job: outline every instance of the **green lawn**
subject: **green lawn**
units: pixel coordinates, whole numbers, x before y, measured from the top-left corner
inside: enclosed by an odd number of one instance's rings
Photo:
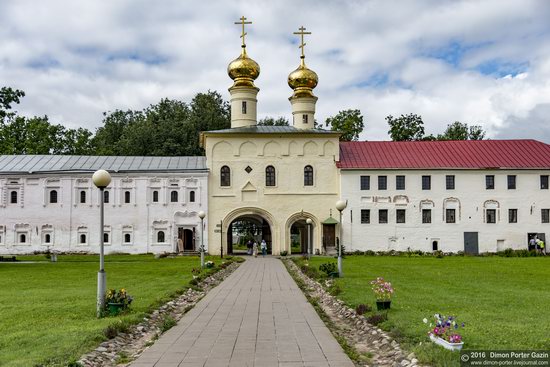
[[[59,256],[58,263],[45,262],[43,256],[26,257],[27,260],[42,260],[42,262],[25,264],[0,263],[0,366],[32,366],[38,363],[47,362],[51,364],[60,365],[78,357],[98,344],[103,338],[103,331],[108,325],[122,320],[130,322],[139,320],[150,307],[182,290],[192,276],[191,271],[192,267],[200,267],[199,257],[183,257],[156,259],[151,255],[113,255],[106,257],[107,287],[112,288],[125,288],[134,298],[131,313],[120,317],[112,317],[99,320],[95,318],[98,260],[98,256]],[[219,258],[215,259],[206,257],[219,263]]]
[[[407,349],[413,350],[422,361],[440,365],[459,365],[457,354],[445,351],[429,343],[427,325],[422,322],[423,318],[431,319],[435,313],[456,316],[467,325],[462,331],[465,344],[464,349],[539,349],[550,350],[550,258],[456,257],[435,258],[431,257],[389,257],[349,256],[344,259],[344,278],[336,280],[343,290],[338,297],[351,306],[364,303],[374,306],[375,299],[368,282],[379,275],[392,282],[395,289],[388,321],[384,322],[381,327],[394,332]],[[337,262],[331,258],[314,257],[310,263],[317,266],[327,261]]]

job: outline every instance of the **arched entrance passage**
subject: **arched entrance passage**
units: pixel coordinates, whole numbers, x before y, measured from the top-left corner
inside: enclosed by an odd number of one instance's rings
[[[262,239],[266,241],[268,248],[268,253],[271,254],[273,250],[273,243],[275,230],[272,216],[265,210],[258,208],[240,208],[228,214],[223,222],[225,237],[225,251],[229,254],[246,254],[247,250],[246,244],[248,240],[256,241],[259,247]]]
[[[318,242],[315,236],[317,235],[318,221],[316,217],[309,213],[305,212],[299,212],[289,217],[286,224],[286,250],[293,254],[304,254],[308,253],[309,241],[311,241],[311,250],[314,255],[319,248],[317,244]],[[306,220],[311,218],[312,224],[308,227]]]

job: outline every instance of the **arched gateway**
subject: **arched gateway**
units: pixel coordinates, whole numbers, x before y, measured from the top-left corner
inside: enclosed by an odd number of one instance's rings
[[[237,233],[245,233],[259,244],[262,239],[266,241],[268,246],[268,253],[272,253],[274,244],[278,247],[279,239],[276,234],[278,228],[276,222],[271,214],[264,209],[252,207],[239,208],[229,213],[222,222],[223,244],[226,253],[232,254],[233,253],[246,252],[245,243],[249,238],[247,237],[240,237]],[[248,227],[244,230],[242,230],[244,226]]]

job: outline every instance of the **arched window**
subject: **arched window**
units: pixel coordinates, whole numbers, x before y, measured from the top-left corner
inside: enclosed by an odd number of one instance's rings
[[[153,190],[153,196],[152,201],[154,202],[158,202],[159,200],[159,192],[155,190],[154,192]]]
[[[80,190],[80,203],[86,203],[86,191],[82,190],[81,192]]]
[[[230,168],[227,166],[223,166],[220,170],[220,179],[221,177],[220,184],[222,186],[230,186],[231,184],[230,172]]]
[[[109,203],[110,195],[109,191],[104,191],[104,203]]]
[[[189,196],[189,202],[195,202],[195,191],[190,191]]]
[[[274,167],[270,165],[271,166],[267,166],[265,172],[266,186],[275,186],[276,184],[276,176],[275,169]]]
[[[22,243],[26,243],[26,234],[20,234],[19,238],[19,242]]]
[[[130,191],[125,191],[124,195],[125,199],[125,203],[130,203],[131,195]]]
[[[157,234],[157,242],[160,243],[164,243],[165,241],[165,235],[164,231],[159,231]]]
[[[124,236],[124,242],[126,243],[130,243],[131,241],[131,235],[127,233]]]
[[[52,203],[57,203],[58,201],[58,194],[56,190],[51,190],[49,194],[49,202]]]
[[[51,241],[51,235],[49,234],[45,234],[44,241],[46,243],[50,243]]]
[[[10,203],[12,204],[16,204],[18,199],[18,195],[17,191],[11,191],[10,196]]]
[[[171,191],[171,202],[178,202],[178,192],[176,191]]]
[[[81,244],[85,244],[86,242],[86,235],[84,234],[80,234],[80,242]]]
[[[304,169],[304,186],[313,186],[314,179],[313,178],[313,167],[309,165],[306,165]]]
[[[103,242],[105,243],[109,243],[109,235],[108,233],[104,233],[103,236]]]

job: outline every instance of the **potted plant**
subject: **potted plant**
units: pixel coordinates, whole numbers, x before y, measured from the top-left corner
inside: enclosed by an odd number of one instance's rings
[[[208,261],[205,263],[205,267],[209,269],[214,267],[215,265],[216,264],[212,261]]]
[[[390,309],[391,303],[391,298],[394,290],[390,282],[385,281],[383,277],[376,277],[378,278],[370,282],[371,286],[376,298],[376,304],[378,310],[383,310]]]
[[[459,323],[454,316],[446,316],[435,313],[434,318],[435,324],[430,322],[430,330],[428,334],[432,342],[452,351],[461,350],[463,346],[462,336],[459,332],[459,328],[462,328],[466,325],[463,323]],[[427,324],[428,320],[424,317],[423,322]]]
[[[127,294],[126,290],[123,288],[118,291],[114,289],[110,289],[106,292],[105,301],[105,308],[109,315],[117,315],[124,310],[128,309],[130,305],[133,300],[133,297]]]

